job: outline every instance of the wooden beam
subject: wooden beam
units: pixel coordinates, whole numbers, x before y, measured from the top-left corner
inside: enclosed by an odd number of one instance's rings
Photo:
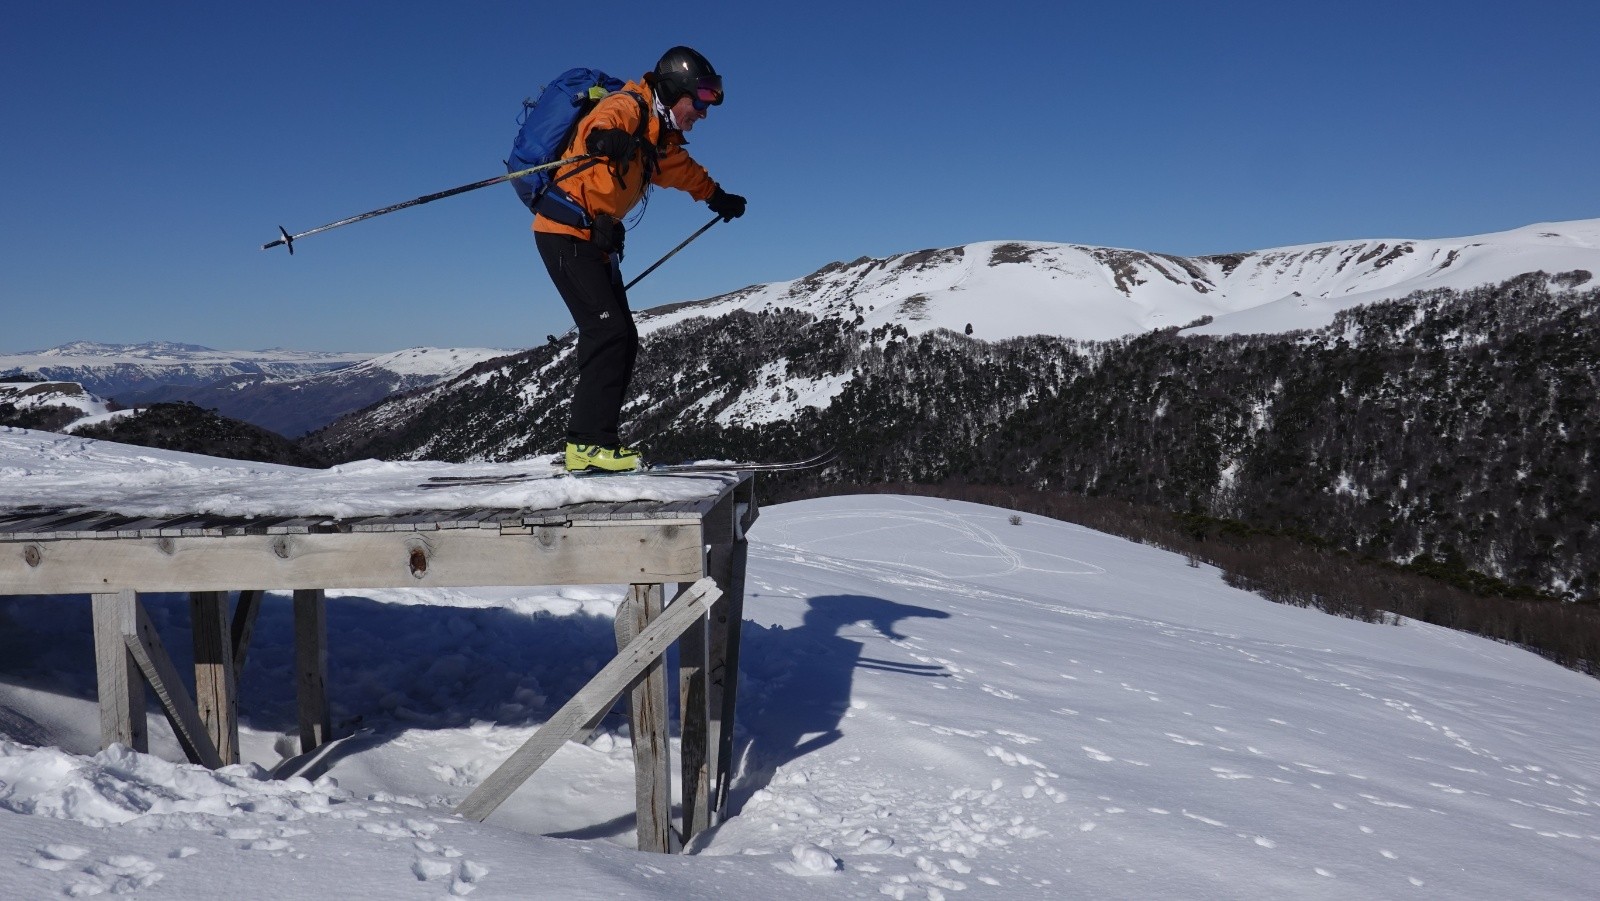
[[[264,590],[243,590],[238,593],[238,598],[231,624],[231,647],[236,681],[242,675],[249,646],[264,594]]]
[[[706,691],[707,660],[706,617],[702,616],[684,632],[678,642],[679,654],[680,746],[682,794],[682,840],[686,846],[695,836],[711,827],[709,812],[710,775],[707,742],[709,721]]]
[[[195,697],[199,716],[222,763],[226,765],[239,763],[239,733],[238,729],[235,660],[230,632],[226,592],[194,592],[190,596],[195,672]]]
[[[699,522],[628,520],[490,529],[454,529],[423,532],[370,532],[0,541],[0,594],[54,594],[99,593],[126,588],[138,591],[229,591],[242,584],[291,589],[508,586],[615,583],[667,583],[698,579],[703,571]]]
[[[154,691],[179,743],[189,760],[212,769],[220,768],[223,763],[208,734],[194,702],[166,651],[154,626],[147,616],[142,604],[135,597],[132,602],[133,631],[123,633],[124,643],[145,679]]]
[[[325,595],[322,589],[298,589],[293,592],[295,640],[295,666],[301,746],[301,753],[313,751],[331,739],[331,714],[327,701],[326,682],[327,647],[326,642]]]
[[[147,718],[144,682],[124,639],[125,635],[135,630],[134,608],[137,594],[130,590],[113,593],[96,594],[91,597],[102,748],[118,742],[140,752],[148,752]]]
[[[636,774],[636,830],[639,850],[667,854],[674,848],[671,814],[670,746],[666,687],[666,661],[664,653],[650,662],[628,688],[628,711]],[[657,584],[630,585],[628,596],[619,608],[614,622],[619,654],[663,612],[663,587]]]
[[[705,615],[704,606],[718,597],[720,591],[710,579],[701,579],[680,595],[570,700],[456,807],[456,814],[479,822],[485,819],[567,741],[584,739],[625,689],[683,633]]]

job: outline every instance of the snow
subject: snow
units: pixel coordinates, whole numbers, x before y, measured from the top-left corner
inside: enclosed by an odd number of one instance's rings
[[[610,657],[621,586],[329,593],[330,685],[338,742],[307,760],[294,755],[290,598],[268,594],[241,681],[243,764],[213,773],[184,763],[159,716],[151,717],[152,755],[99,748],[87,598],[0,597],[0,897],[280,898],[321,894],[379,898],[1060,898],[1571,898],[1588,896],[1600,872],[1600,683],[1515,648],[1424,624],[1371,625],[1262,601],[1182,557],[1055,520],[975,504],[866,495],[768,506],[752,530],[732,815],[682,857],[633,852],[631,751],[624,719],[613,713],[589,743],[564,748],[483,825],[456,819],[449,810]],[[329,495],[376,506],[440,464],[368,464],[335,472],[309,488],[305,471],[0,430],[0,481],[26,497],[152,505],[159,494],[203,501],[197,481],[216,477],[238,495],[218,509],[256,509],[252,497]],[[187,653],[187,597],[144,597],[173,656]]]
[[[81,429],[111,423],[117,420],[135,416],[142,411],[137,408],[130,408],[93,414],[74,421],[61,428],[61,432],[67,434],[75,433]]]
[[[720,298],[641,316],[641,330],[646,332],[701,315],[721,315],[732,311],[795,308],[821,316],[862,317],[864,329],[896,324],[915,334],[941,328],[962,333],[970,323],[973,337],[987,341],[1041,334],[1084,340],[1109,340],[1154,329],[1178,327],[1195,334],[1279,333],[1326,326],[1339,310],[1436,288],[1469,289],[1540,270],[1553,274],[1580,269],[1600,274],[1600,219],[1537,224],[1494,234],[1442,239],[1389,238],[1300,245],[1242,253],[1232,267],[1218,257],[1179,258],[1148,251],[1029,241],[994,241],[847,264],[800,279],[753,286]],[[1207,326],[1192,325],[1206,315],[1213,318]]]
[[[403,376],[441,379],[459,374],[479,363],[516,352],[503,349],[415,347],[374,357],[349,368],[348,372],[384,370]]]
[[[0,403],[9,403],[21,410],[44,407],[63,407],[77,410],[88,416],[103,416],[109,410],[106,401],[95,395],[84,391],[74,383],[48,382],[44,383],[0,381]]]
[[[844,389],[850,380],[848,374],[836,374],[817,378],[789,377],[789,360],[780,359],[762,366],[754,375],[755,388],[741,394],[716,416],[715,421],[720,425],[754,426],[767,423],[792,420],[804,408],[826,408]],[[712,398],[702,400],[701,406],[706,406]]]

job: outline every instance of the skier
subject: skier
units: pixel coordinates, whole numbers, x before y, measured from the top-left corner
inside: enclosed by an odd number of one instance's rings
[[[638,335],[620,274],[624,237],[623,218],[640,202],[651,184],[681,189],[726,221],[743,216],[746,198],[724,191],[683,147],[685,134],[724,98],[721,79],[704,56],[689,47],[669,48],[652,71],[603,98],[577,126],[567,157],[594,153],[602,163],[578,162],[558,170],[552,187],[541,201],[532,227],[542,260],[579,329],[576,356],[580,376],[573,400],[565,453],[566,470],[630,471],[640,468],[640,453],[621,445],[618,434],[621,409],[636,361]]]

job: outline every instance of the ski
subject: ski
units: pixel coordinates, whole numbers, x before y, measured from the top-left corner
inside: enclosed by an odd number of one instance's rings
[[[705,472],[791,472],[821,467],[835,461],[838,456],[836,449],[830,448],[811,457],[797,460],[760,463],[707,463],[651,464],[638,471],[641,474],[671,474]]]
[[[704,463],[650,464],[638,470],[615,472],[594,469],[570,473],[559,470],[545,473],[529,472],[476,476],[435,476],[419,487],[431,489],[476,486],[490,486],[551,478],[644,475],[682,475],[744,472],[779,473],[802,471],[824,466],[835,461],[839,457],[836,449],[830,448],[811,457],[797,460],[751,463]]]

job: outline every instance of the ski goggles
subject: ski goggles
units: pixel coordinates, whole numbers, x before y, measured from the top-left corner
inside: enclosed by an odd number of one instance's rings
[[[708,76],[698,79],[691,95],[693,107],[698,111],[704,112],[711,105],[719,105],[723,102],[724,94],[720,77],[714,76]]]

